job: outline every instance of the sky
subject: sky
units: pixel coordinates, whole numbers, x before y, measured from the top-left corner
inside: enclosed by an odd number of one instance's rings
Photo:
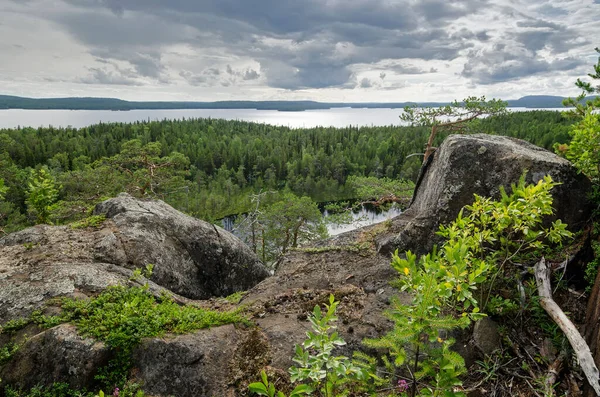
[[[598,58],[594,48],[600,46],[600,0],[196,0],[0,0],[0,94],[39,97],[94,96],[138,100],[196,101],[239,100],[313,100],[327,102],[371,102],[448,101],[473,95],[507,99],[539,94],[569,96],[579,94],[573,83],[591,71]]]

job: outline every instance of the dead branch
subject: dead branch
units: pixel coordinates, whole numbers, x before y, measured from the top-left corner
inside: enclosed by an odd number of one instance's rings
[[[552,294],[550,278],[551,269],[546,264],[545,258],[543,257],[535,266],[535,277],[538,288],[538,293],[540,297],[540,304],[551,318],[561,329],[569,341],[577,357],[579,364],[587,379],[590,385],[594,390],[597,396],[600,396],[600,385],[599,380],[600,376],[589,347],[577,329],[574,325],[552,298]]]
[[[562,350],[558,357],[554,361],[548,368],[547,374],[543,382],[544,392],[544,396],[554,396],[554,390],[553,386],[563,368],[564,363],[568,356],[565,350]]]

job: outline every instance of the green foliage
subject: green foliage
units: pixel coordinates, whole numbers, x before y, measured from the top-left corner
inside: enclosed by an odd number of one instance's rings
[[[12,334],[28,325],[31,321],[30,319],[26,318],[18,318],[20,319],[15,319],[7,321],[4,325],[0,326],[0,334]]]
[[[153,272],[154,266],[153,264],[147,264],[143,270],[140,268],[135,268],[132,273],[132,274],[129,279],[132,281],[139,281],[143,277],[147,279],[148,279],[152,276]]]
[[[481,296],[478,300],[474,293],[485,283],[493,283],[494,278],[506,263],[529,252],[544,249],[546,241],[556,244],[573,235],[559,219],[548,228],[542,227],[543,216],[552,214],[552,198],[549,192],[555,184],[549,176],[533,185],[526,185],[524,175],[518,183],[512,185],[510,195],[501,187],[501,199],[496,201],[476,195],[474,203],[462,209],[456,220],[447,226],[440,226],[439,234],[447,239],[441,248],[419,258],[409,251],[404,259],[395,252],[391,265],[400,275],[395,284],[402,290],[411,292],[412,304],[404,304],[397,298],[392,300],[392,309],[385,314],[394,322],[394,329],[381,338],[364,341],[368,347],[388,349],[394,366],[411,366],[412,386],[411,395],[416,396],[418,383],[423,385],[418,392],[422,395],[441,396],[451,395],[462,396],[460,391],[449,393],[462,385],[459,376],[465,371],[462,359],[450,350],[452,340],[441,337],[452,329],[458,327],[466,327],[470,322],[483,316],[480,306],[485,307],[487,299]]]
[[[93,395],[84,391],[77,391],[71,389],[68,383],[62,383],[55,383],[49,386],[37,386],[25,391],[7,386],[4,391],[6,397],[90,397]]]
[[[363,367],[355,365],[347,356],[336,356],[332,353],[336,347],[344,346],[346,343],[335,330],[336,326],[334,324],[337,320],[335,312],[339,303],[335,301],[333,295],[329,297],[329,305],[325,304],[326,312],[322,312],[320,306],[316,305],[309,319],[312,330],[307,332],[307,338],[302,345],[296,345],[293,361],[298,365],[290,368],[291,382],[306,382],[312,390],[318,390],[324,396],[338,396],[347,395],[353,384],[355,387],[361,383],[367,383],[370,377],[369,373]]]
[[[62,318],[74,323],[78,326],[79,332],[103,341],[113,348],[127,349],[136,345],[142,338],[156,336],[169,332],[181,334],[204,328],[226,324],[247,321],[236,312],[219,312],[207,310],[191,306],[180,306],[166,296],[159,300],[149,293],[146,287],[135,287],[111,286],[97,297],[89,301],[68,299],[63,300],[61,306],[63,310]]]
[[[593,94],[595,93],[600,94],[600,85],[595,86],[588,82],[578,79],[575,85],[583,91],[577,98],[568,98],[562,103],[566,106],[571,106],[575,107],[574,113],[580,116],[582,116],[596,109],[600,108],[600,96],[597,96],[589,100],[585,101],[584,100],[588,94]],[[598,61],[593,67],[593,72],[587,75],[594,80],[600,79],[600,57],[598,57]],[[595,51],[600,54],[600,48],[595,48]]]
[[[46,167],[42,167],[37,171],[32,170],[28,184],[28,194],[26,202],[30,213],[35,214],[37,223],[48,223],[49,219],[51,206],[58,198],[60,186],[58,186]]]
[[[256,394],[264,396],[273,397],[286,397],[284,393],[280,391],[276,391],[275,387],[273,383],[269,383],[267,375],[265,371],[261,371],[261,382],[254,382],[249,385],[249,391]],[[289,395],[289,397],[296,397],[304,395],[310,395],[314,391],[309,385],[301,384],[296,386],[293,391]]]
[[[488,101],[484,96],[480,97],[472,96],[464,99],[462,102],[455,101],[448,105],[436,108],[426,107],[420,107],[419,105],[407,106],[404,110],[400,117],[403,121],[409,122],[414,125],[431,126],[431,132],[428,139],[424,155],[424,162],[433,151],[433,144],[438,132],[444,131],[449,132],[460,132],[464,134],[480,124],[478,118],[482,116],[493,116],[503,114],[506,112],[507,103],[500,100],[493,99]]]
[[[106,216],[103,214],[99,215],[93,215],[76,222],[71,223],[70,226],[73,229],[79,229],[92,227],[95,228],[100,227],[105,220],[106,220]]]
[[[224,298],[227,302],[234,304],[238,304],[246,293],[245,291],[239,291],[232,294],[231,294]]]
[[[5,186],[4,181],[4,180],[0,178],[0,201],[3,200],[4,200],[5,196],[8,191],[8,187]]]
[[[421,152],[429,134],[427,127],[399,126],[293,129],[246,122],[209,119],[187,119],[129,123],[106,123],[78,129],[68,128],[25,128],[0,130],[0,176],[8,190],[0,204],[0,227],[9,232],[29,226],[25,218],[28,181],[31,169],[46,165],[60,187],[60,200],[51,206],[49,220],[55,224],[65,224],[85,218],[96,203],[125,191],[140,196],[152,196],[160,198],[182,211],[212,221],[234,214],[247,213],[253,210],[252,195],[264,191],[280,191],[286,188],[298,196],[307,196],[319,203],[354,199],[357,191],[346,182],[350,176],[416,180],[421,164],[420,158],[409,154]],[[533,143],[550,148],[553,142],[566,143],[568,121],[559,112],[517,112],[481,120],[483,130],[526,139]]]
[[[600,96],[582,103],[587,94],[600,94],[600,85],[594,86],[589,82],[578,79],[575,85],[583,91],[576,99],[570,98],[564,102],[565,106],[575,106],[575,111],[570,113],[580,117],[578,122],[572,126],[570,133],[572,139],[568,145],[556,145],[555,149],[558,153],[563,155],[573,163],[578,170],[590,179],[593,187],[590,199],[596,206],[593,213],[595,218],[593,235],[597,240],[598,234],[598,225],[597,218],[600,212],[600,116],[597,112],[600,107]],[[599,244],[596,240],[591,243],[596,257],[586,265],[584,278],[587,283],[586,292],[591,291],[598,271],[599,259]],[[600,80],[600,56],[594,67],[594,72],[587,75],[594,80]],[[600,53],[600,48],[595,48],[596,52]]]
[[[15,353],[19,350],[20,346],[17,344],[10,342],[9,342],[0,347],[0,366],[6,363],[11,360]]]
[[[600,119],[599,115],[592,112],[592,109],[587,109],[583,115],[583,118],[576,124],[572,128],[570,132],[572,139],[568,146],[560,146],[556,148],[560,151],[563,151],[566,158],[570,160],[581,172],[590,178],[594,183],[600,183],[600,144]]]
[[[570,126],[576,121],[571,117],[569,117],[562,112],[557,111],[539,110],[533,111],[519,112],[512,112],[482,119],[479,121],[478,131],[490,134],[503,135],[523,139],[527,141],[550,150],[557,144],[566,144],[569,140],[569,134]]]
[[[265,264],[272,264],[289,250],[297,247],[301,244],[306,242],[327,237],[327,230],[320,211],[316,203],[306,196],[299,197],[288,191],[280,194],[271,194],[270,197],[255,196],[255,200],[262,200],[257,202],[255,211],[237,218],[235,227],[239,232],[242,238],[259,256]]]
[[[317,394],[323,396],[331,397],[338,396],[346,396],[353,392],[361,392],[374,393],[373,386],[381,384],[381,380],[375,374],[376,361],[363,354],[359,354],[355,362],[344,356],[337,356],[333,354],[334,349],[347,344],[335,330],[337,318],[335,314],[339,302],[335,301],[334,296],[330,295],[328,304],[324,304],[326,311],[322,311],[319,305],[315,306],[312,313],[309,317],[312,331],[306,332],[307,338],[302,345],[296,345],[293,360],[297,365],[290,368],[291,382],[297,384],[289,397]],[[257,394],[267,396],[285,397],[284,392],[276,391],[274,385],[268,382],[266,372],[261,372],[262,382],[251,383],[248,390]]]
[[[486,100],[485,96],[479,97],[471,96],[464,99],[461,102],[455,101],[448,105],[435,108],[427,107],[423,107],[416,104],[405,108],[403,114],[399,117],[404,121],[424,126],[441,125],[445,125],[450,121],[460,126],[459,129],[465,129],[469,127],[467,123],[483,115],[497,115],[506,112],[507,103],[498,99]]]
[[[584,278],[587,284],[585,291],[586,293],[590,293],[595,283],[598,272],[600,265],[600,242],[596,241],[592,241],[592,246],[594,253],[594,259],[588,263],[586,265],[584,272]]]
[[[150,196],[160,196],[173,190],[178,190],[187,187],[184,179],[189,173],[190,160],[186,156],[176,151],[171,152],[168,156],[161,156],[162,146],[160,142],[151,142],[143,145],[140,139],[134,139],[123,143],[119,154],[106,159],[102,159],[93,164],[92,168],[107,166],[118,170],[126,177],[124,191],[139,197]]]
[[[4,391],[6,397],[106,397],[112,396],[125,397],[146,397],[145,393],[140,388],[138,384],[127,384],[122,389],[114,388],[114,390],[109,396],[102,391],[100,391],[96,394],[83,390],[77,390],[71,389],[68,383],[58,382],[47,386],[36,386],[26,391],[7,386]]]
[[[182,334],[209,327],[233,323],[247,323],[246,319],[237,312],[220,312],[208,310],[193,306],[180,306],[166,295],[159,299],[150,294],[147,286],[137,287],[110,286],[95,298],[88,300],[79,300],[68,298],[63,298],[56,301],[62,309],[60,315],[48,316],[39,311],[32,312],[31,319],[8,322],[2,327],[3,332],[11,332],[31,322],[46,329],[67,322],[74,323],[82,334],[105,342],[113,351],[113,358],[97,372],[96,380],[106,388],[123,387],[127,382],[131,364],[130,355],[133,349],[143,338],[159,336],[168,333]],[[17,347],[5,345],[1,353],[5,360],[10,359]],[[153,266],[148,266],[144,272],[149,277]],[[131,384],[128,390],[133,390]]]
[[[486,311],[492,314],[500,316],[505,315],[510,315],[515,313],[519,309],[519,305],[512,300],[496,295],[490,297],[486,309]]]
[[[356,176],[349,176],[346,183],[355,191],[353,195],[357,200],[364,201],[371,201],[382,204],[392,202],[397,202],[406,205],[411,199],[415,186],[413,182],[404,180],[392,179],[385,177],[381,178]]]

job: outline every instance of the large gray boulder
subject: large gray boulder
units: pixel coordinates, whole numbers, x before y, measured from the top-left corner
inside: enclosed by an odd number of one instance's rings
[[[551,152],[520,139],[482,134],[472,135],[450,135],[430,158],[429,162],[422,170],[412,202],[408,210],[395,220],[395,228],[399,233],[393,236],[386,236],[378,241],[382,252],[404,251],[410,250],[421,253],[429,252],[433,245],[440,242],[441,238],[435,234],[440,224],[446,224],[455,219],[461,208],[473,202],[475,194],[486,197],[500,198],[500,185],[510,191],[510,185],[517,182],[523,174],[527,183],[536,183],[546,175],[550,175],[554,181],[562,184],[553,188],[552,192],[555,215],[547,220],[560,219],[572,230],[579,230],[589,218],[590,204],[588,197],[591,187],[589,180],[584,176],[578,173],[571,163]]]
[[[197,331],[191,334],[148,339],[135,349],[133,356],[135,380],[143,385],[144,390],[151,395],[188,396],[238,396],[247,392],[248,372],[253,374],[268,363],[268,351],[265,347],[265,342],[256,331],[237,330],[232,324],[220,327]]]
[[[252,251],[235,236],[221,228],[209,223],[183,214],[162,201],[140,201],[125,193],[117,197],[97,205],[93,214],[103,214],[114,223],[116,229],[112,232],[107,230],[105,236],[95,245],[95,258],[103,262],[113,263],[130,268],[142,268],[149,264],[154,264],[152,280],[178,294],[195,299],[204,299],[214,296],[225,296],[238,291],[247,290],[270,274]]]
[[[11,319],[27,316],[34,310],[41,308],[48,299],[58,296],[88,296],[96,294],[110,285],[129,283],[134,269],[154,263],[154,271],[149,284],[151,291],[158,295],[164,292],[174,296],[179,301],[225,295],[250,288],[270,275],[254,253],[233,235],[215,226],[180,213],[161,201],[139,201],[128,195],[122,195],[98,205],[96,213],[106,215],[108,219],[98,228],[74,229],[70,227],[40,225],[0,238],[0,324]]]
[[[0,367],[0,378],[5,384],[9,384],[14,388],[21,388],[26,390],[38,385],[49,385],[58,381],[66,382],[74,389],[85,388],[92,384],[98,368],[106,364],[111,356],[110,350],[102,343],[89,338],[84,338],[78,334],[75,326],[68,324],[62,324],[29,338],[5,366]]]

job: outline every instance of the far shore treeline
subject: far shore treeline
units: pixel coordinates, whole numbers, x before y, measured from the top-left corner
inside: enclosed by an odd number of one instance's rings
[[[338,108],[394,108],[401,109],[405,107],[417,104],[421,106],[434,107],[447,105],[447,102],[408,102],[386,103],[346,103],[340,102],[330,103],[311,101],[224,101],[206,102],[184,101],[162,101],[142,102],[128,101],[112,98],[79,97],[57,98],[32,98],[4,95],[0,95],[0,109],[54,109],[77,110],[105,110],[166,109],[253,109],[264,110],[297,111]],[[540,108],[561,108],[566,98],[558,96],[537,95],[507,100],[507,107]]]

